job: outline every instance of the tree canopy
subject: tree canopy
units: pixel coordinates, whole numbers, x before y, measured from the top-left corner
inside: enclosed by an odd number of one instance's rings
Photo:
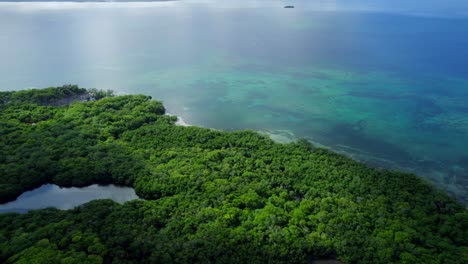
[[[143,200],[131,201],[121,205],[110,200],[96,200],[71,210],[43,209],[23,214],[9,213],[0,215],[0,263],[208,263],[306,263],[318,259],[336,259],[345,263],[468,263],[468,213],[463,206],[424,180],[412,174],[370,168],[349,158],[312,145],[304,140],[287,144],[279,144],[253,131],[222,132],[205,128],[175,126],[176,117],[166,115],[163,104],[143,95],[114,96],[110,91],[88,90],[69,85],[61,87],[11,92],[0,92],[0,202],[11,201],[24,192],[46,183],[53,183],[63,186],[83,186],[96,183],[131,186]]]

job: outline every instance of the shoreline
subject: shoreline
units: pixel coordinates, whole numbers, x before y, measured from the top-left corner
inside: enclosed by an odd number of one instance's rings
[[[400,165],[398,162],[388,159],[374,156],[370,153],[345,145],[338,145],[338,148],[334,148],[320,143],[307,136],[306,140],[316,147],[325,149],[337,154],[342,155],[371,168],[379,170],[386,170],[416,175],[416,176],[437,189],[442,191],[468,208],[468,198],[464,195],[463,189],[452,184],[445,184],[443,183],[440,175],[444,175],[445,173],[439,170],[433,170],[431,173],[420,171],[417,166],[412,167]],[[276,143],[285,144],[296,142],[299,138],[295,136],[292,131],[285,129],[274,129],[270,130],[251,130],[262,135],[265,135]],[[187,127],[191,126],[200,127],[204,127],[187,123],[182,117],[169,113],[165,114],[178,117],[175,125]],[[220,129],[208,128],[214,130],[218,130]],[[345,149],[353,150],[351,151],[346,151]]]
[[[177,119],[175,123],[176,126],[182,126],[186,127],[193,126],[185,122],[183,118],[177,115],[174,115],[168,112],[167,111],[165,115],[170,116],[175,116]]]

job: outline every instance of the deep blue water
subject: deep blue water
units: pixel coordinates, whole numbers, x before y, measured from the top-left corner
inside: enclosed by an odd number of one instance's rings
[[[7,90],[58,85],[69,83],[104,89],[113,89],[121,93],[144,93],[163,100],[170,113],[178,115],[191,124],[224,129],[252,129],[265,132],[278,140],[286,141],[302,137],[373,165],[418,173],[464,201],[468,200],[468,70],[468,1],[454,0],[403,1],[363,0],[323,1],[198,1],[126,4],[64,3],[0,3],[0,90]],[[294,9],[283,9],[288,4],[296,5]]]

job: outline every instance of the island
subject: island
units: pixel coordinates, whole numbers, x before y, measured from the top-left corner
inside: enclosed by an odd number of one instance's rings
[[[349,158],[315,146],[305,140],[284,144],[276,143],[266,136],[253,131],[227,132],[192,126],[176,126],[177,117],[167,115],[162,103],[145,95],[114,95],[112,91],[88,90],[72,84],[59,87],[6,92],[0,92],[0,199],[3,203],[14,199],[24,192],[47,183],[75,187],[97,184],[113,184],[132,187],[141,199],[120,204],[110,200],[95,200],[70,210],[60,210],[52,208],[31,211],[25,214],[13,213],[0,214],[0,263],[275,263],[312,263],[316,260],[333,260],[345,263],[468,263],[468,213],[464,206],[417,175],[369,167]]]

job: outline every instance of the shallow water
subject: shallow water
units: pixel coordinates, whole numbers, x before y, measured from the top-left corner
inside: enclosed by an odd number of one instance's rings
[[[402,1],[400,5],[379,1],[352,1],[188,1],[130,4],[49,3],[37,4],[0,4],[0,89],[5,90],[41,87],[70,83],[127,93],[144,93],[163,100],[170,113],[180,116],[189,124],[225,129],[252,129],[275,134],[275,138],[282,141],[303,137],[373,165],[415,172],[454,194],[460,199],[468,201],[468,116],[468,6],[466,1]],[[297,8],[283,9],[292,2]]]
[[[53,184],[45,184],[40,187],[22,194],[16,200],[4,204],[0,204],[0,213],[11,212],[18,212],[22,213],[31,210],[52,207],[63,210],[70,209],[96,199],[111,199],[119,203],[123,203],[130,200],[139,199],[132,188],[112,185],[101,186],[96,184],[85,187],[79,188],[74,187],[70,188],[63,188]]]

